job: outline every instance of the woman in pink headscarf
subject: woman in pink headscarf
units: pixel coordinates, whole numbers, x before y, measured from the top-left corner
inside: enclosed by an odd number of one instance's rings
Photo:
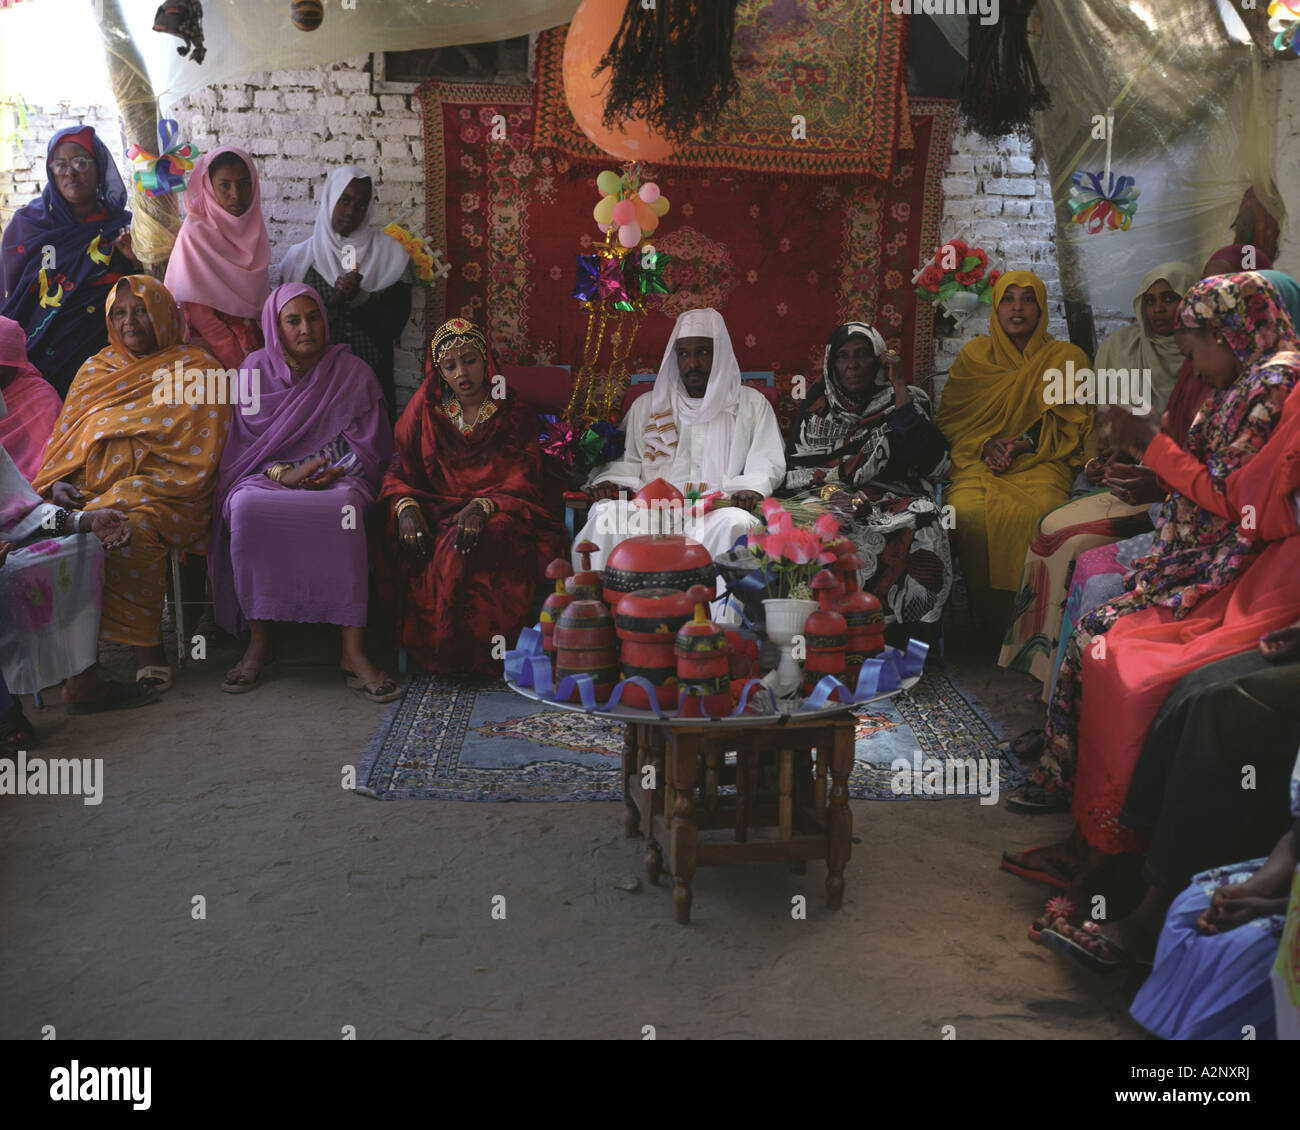
[[[63,407],[57,392],[27,360],[26,335],[20,324],[0,315],[0,388],[8,405],[8,414],[0,418],[0,444],[26,479],[32,479],[41,466],[43,450]]]
[[[264,345],[259,321],[263,304],[269,294],[270,245],[262,214],[258,174],[250,157],[242,150],[228,146],[219,148],[197,160],[185,197],[187,213],[168,264],[164,284],[181,305],[189,328],[187,341],[208,349],[227,368],[239,368],[247,356]]]

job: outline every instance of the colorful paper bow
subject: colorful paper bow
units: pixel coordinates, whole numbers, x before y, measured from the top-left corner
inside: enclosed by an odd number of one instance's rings
[[[1289,50],[1300,55],[1300,4],[1292,0],[1272,0],[1268,7],[1269,29],[1275,33],[1273,44],[1274,48],[1279,51]]]
[[[1072,214],[1072,221],[1085,227],[1089,234],[1096,234],[1105,228],[1127,231],[1131,225],[1138,203],[1139,191],[1132,176],[1117,177],[1112,172],[1103,188],[1102,174],[1080,170],[1073,174],[1071,191],[1067,202]]]
[[[545,415],[541,417],[544,426],[539,439],[543,452],[560,460],[567,466],[572,467],[574,460],[574,443],[575,435],[573,427],[561,420],[555,415]]]
[[[585,431],[577,443],[577,451],[588,468],[619,459],[623,454],[625,437],[623,431],[607,421],[598,421]]]
[[[127,154],[134,164],[133,178],[138,189],[148,196],[157,197],[185,190],[184,175],[192,170],[200,151],[191,143],[179,143],[180,127],[175,119],[163,119],[158,123],[159,155],[151,154],[138,145],[132,145]]]
[[[598,282],[601,260],[598,255],[591,254],[585,255],[575,254],[577,276],[573,292],[574,297],[585,303],[595,300],[599,291]]]
[[[652,257],[653,263],[649,268],[643,265],[644,261],[639,253],[634,252],[633,257],[637,274],[637,283],[642,296],[648,296],[652,294],[668,294],[669,290],[663,276],[665,269],[674,257],[667,253],[656,251]]]

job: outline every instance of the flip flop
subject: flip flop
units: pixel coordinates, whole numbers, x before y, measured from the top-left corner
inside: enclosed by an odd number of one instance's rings
[[[1013,740],[998,742],[1000,749],[1013,755],[1021,761],[1035,761],[1041,756],[1045,743],[1045,732],[1039,728],[1025,731]]]
[[[1035,815],[1069,811],[1071,806],[1070,800],[1063,792],[1050,790],[1031,781],[1006,796],[1006,804],[1009,810]]]
[[[134,682],[128,683],[108,679],[105,683],[107,694],[93,700],[66,704],[69,715],[85,715],[121,709],[129,709],[154,703],[160,700],[159,692],[151,687],[146,687]]]
[[[1042,932],[1046,929],[1058,918],[1063,918],[1072,923],[1077,916],[1077,910],[1072,900],[1065,896],[1057,895],[1048,899],[1043,914],[1031,924],[1028,934],[1029,939],[1035,943],[1039,942]]]
[[[343,673],[346,678],[346,684],[349,689],[357,690],[372,702],[382,704],[394,701],[404,695],[404,690],[398,683],[385,673],[381,673],[381,678],[367,683],[353,672],[344,669]],[[393,690],[385,692],[381,690],[386,686],[391,686]]]
[[[1058,929],[1053,925],[1042,930],[1038,943],[1058,952],[1065,954],[1092,972],[1103,974],[1109,974],[1136,963],[1126,950],[1102,934],[1096,922],[1088,920],[1079,927],[1066,927],[1090,935],[1100,947],[1101,953],[1093,952],[1079,941]]]
[[[1028,880],[1041,882],[1060,890],[1068,890],[1073,877],[1056,870],[1037,869],[1029,868],[1013,862],[1010,857],[1011,854],[1028,854],[1053,845],[1040,845],[1025,852],[1010,853],[1003,852],[999,867],[1006,872]]]
[[[248,683],[236,683],[228,680],[222,682],[221,689],[224,693],[234,694],[241,694],[250,692],[262,684],[263,678],[269,674],[274,674],[276,659],[271,659],[261,665],[257,673]]]
[[[135,681],[139,684],[156,689],[160,695],[171,689],[173,684],[173,675],[172,670],[169,666],[161,665],[150,665],[138,669],[135,675]]]

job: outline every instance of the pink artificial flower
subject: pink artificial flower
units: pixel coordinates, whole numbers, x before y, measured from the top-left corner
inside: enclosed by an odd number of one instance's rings
[[[806,531],[792,529],[770,535],[767,542],[769,555],[795,565],[806,565],[815,558],[816,549],[809,546],[808,539],[812,536]]]
[[[768,497],[763,499],[760,505],[760,509],[765,519],[770,520],[774,513],[785,513],[784,508],[776,498]]]
[[[814,531],[825,541],[834,540],[838,535],[840,527],[839,521],[831,514],[825,513],[818,517],[814,524]]]
[[[747,544],[749,548],[758,550],[763,553],[767,553],[767,544],[768,540],[767,536],[756,532],[750,532],[748,535]]]
[[[794,530],[793,522],[788,512],[783,510],[773,515],[768,522],[768,528],[771,533],[788,533]]]

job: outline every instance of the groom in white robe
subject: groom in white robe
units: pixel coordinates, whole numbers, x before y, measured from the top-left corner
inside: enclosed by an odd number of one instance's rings
[[[762,393],[744,386],[725,323],[718,311],[708,308],[684,312],[676,321],[652,392],[635,400],[623,422],[626,438],[623,459],[594,468],[586,486],[595,504],[574,544],[590,539],[601,547],[591,564],[600,570],[614,547],[627,537],[650,532],[670,532],[666,515],[633,506],[627,498],[655,479],[664,479],[684,493],[697,489],[701,495],[720,490],[734,505],[714,509],[701,518],[676,516],[677,529],[698,541],[714,556],[731,549],[737,539],[761,522],[753,511],[782,483],[785,473],[784,443],[774,411]]]

